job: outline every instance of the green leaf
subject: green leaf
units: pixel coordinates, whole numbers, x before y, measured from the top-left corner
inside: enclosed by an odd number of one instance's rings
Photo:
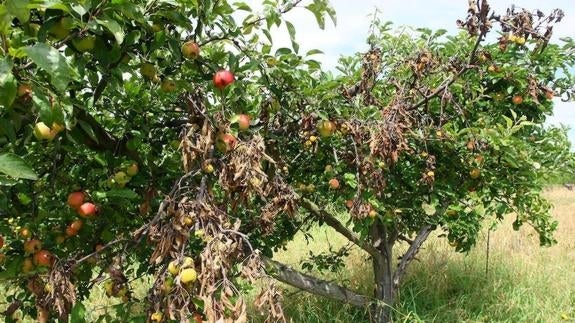
[[[69,10],[68,6],[63,3],[59,0],[44,0],[40,1],[35,1],[28,6],[31,9],[52,9],[61,10],[67,13],[69,12]]]
[[[118,44],[122,44],[125,35],[123,30],[120,24],[118,24],[115,20],[107,19],[97,19],[96,21],[101,25],[108,29],[114,36]]]
[[[61,92],[65,91],[69,82],[75,79],[77,74],[75,72],[69,65],[64,56],[56,49],[44,43],[38,43],[33,46],[24,47],[25,52],[28,56],[37,66],[50,74],[51,78],[51,83]]]
[[[316,49],[313,49],[309,51],[306,54],[306,56],[309,56],[319,54],[323,54],[324,52],[320,50]]]
[[[22,158],[14,154],[8,153],[0,155],[0,173],[2,173],[15,178],[20,178],[24,179],[37,180],[38,178],[37,174],[34,171]]]
[[[317,4],[314,3],[307,6],[306,7],[309,11],[313,13],[315,17],[317,22],[320,29],[324,30],[325,28],[325,19],[321,11],[321,7],[320,9]]]
[[[355,189],[356,187],[357,189],[357,182],[356,175],[351,173],[345,173],[344,176],[344,180],[346,184],[347,185]]]
[[[115,198],[126,199],[131,200],[140,198],[139,197],[139,195],[133,191],[129,189],[116,189],[105,192],[104,195],[107,198]]]
[[[47,125],[51,125],[54,120],[53,112],[52,107],[52,103],[50,102],[50,98],[43,93],[39,91],[34,94],[33,99],[34,104],[37,108],[39,113],[40,120],[47,124]]]
[[[7,9],[9,13],[16,17],[21,22],[19,23],[24,23],[28,22],[30,14],[30,10],[28,7],[29,1],[27,0],[7,0],[5,4]]]
[[[71,9],[75,12],[80,16],[84,16],[87,12],[88,13],[91,8],[91,5],[89,4],[73,4],[75,5],[71,5]]]
[[[10,14],[9,14],[8,10],[4,4],[0,4],[0,33],[7,34],[10,28],[12,19]]]
[[[286,26],[291,40],[293,41],[295,38],[296,30],[293,24],[288,21],[285,21]]]
[[[4,58],[6,59],[0,60],[0,104],[8,108],[12,104],[15,99],[17,91],[17,84],[15,79],[12,73],[12,61],[8,58]]]
[[[78,123],[83,130],[89,135],[89,137],[97,143],[99,143],[99,141],[94,131],[90,125],[86,122],[82,120],[78,120]]]
[[[14,125],[8,120],[4,119],[0,119],[0,129],[2,129],[4,133],[12,143],[16,142],[17,138],[16,131],[15,133]]]
[[[250,12],[253,10],[245,3],[243,2],[235,2],[234,5],[236,6],[236,10],[242,10]]]
[[[80,302],[77,302],[73,308],[71,314],[71,322],[81,322],[79,323],[85,322],[86,309],[84,305]]]
[[[14,179],[4,175],[0,175],[0,186],[13,186],[17,184],[18,182],[18,181]]]

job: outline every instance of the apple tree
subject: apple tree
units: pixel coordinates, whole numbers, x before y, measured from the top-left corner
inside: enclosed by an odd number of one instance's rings
[[[311,93],[299,112],[301,119],[293,122],[293,128],[299,128],[300,143],[287,138],[279,141],[284,155],[277,158],[291,162],[288,181],[297,180],[296,190],[301,198],[299,204],[307,213],[305,220],[332,227],[367,254],[373,263],[374,295],[362,295],[331,282],[319,280],[272,261],[267,262],[278,270],[277,276],[280,280],[314,293],[360,306],[372,306],[372,321],[387,322],[407,267],[432,232],[446,239],[456,251],[466,252],[475,244],[482,226],[509,216],[514,217],[513,228],[528,224],[537,232],[542,246],[554,243],[552,234],[557,225],[550,215],[550,204],[540,196],[546,181],[553,173],[572,172],[574,159],[564,129],[544,126],[544,122],[552,112],[554,97],[571,100],[575,82],[572,74],[575,61],[574,42],[571,38],[561,39],[561,44],[550,43],[553,25],[563,19],[563,12],[557,9],[548,14],[520,9],[510,9],[502,15],[492,12],[486,1],[471,1],[466,18],[456,22],[462,31],[456,35],[447,35],[445,30],[433,31],[427,29],[391,31],[389,25],[375,20],[368,40],[369,52],[340,60],[340,76],[323,74],[319,85],[312,84],[305,92]],[[338,258],[346,254],[339,252],[315,255],[306,267],[326,268],[341,265]]]
[[[367,53],[342,59],[338,76],[322,71],[312,52],[300,53],[295,28],[283,15],[292,10],[310,10],[321,28],[334,14],[326,0],[263,1],[263,14],[240,2],[216,1],[7,1],[0,5],[0,185],[2,284],[9,285],[7,319],[19,308],[41,321],[78,319],[85,299],[100,282],[108,294],[127,306],[137,302],[128,283],[139,276],[154,277],[145,300],[147,310],[139,319],[151,321],[247,321],[247,306],[242,294],[255,280],[272,277],[308,291],[372,309],[374,321],[387,322],[405,270],[432,231],[439,228],[457,251],[466,251],[475,243],[479,230],[488,218],[514,214],[516,228],[526,222],[539,233],[542,245],[551,243],[555,222],[549,217],[549,205],[540,195],[544,178],[574,163],[564,130],[543,127],[555,96],[572,97],[573,41],[567,40],[561,45],[549,43],[553,24],[564,16],[560,10],[549,13],[510,10],[504,15],[493,15],[485,1],[470,6],[467,18],[457,23],[465,31],[455,36],[429,31],[395,34],[384,24],[374,20]],[[322,281],[271,260],[274,251],[299,232],[317,223],[330,226],[366,252],[373,261],[375,295],[362,295],[331,282]],[[283,320],[279,289],[270,281],[255,299],[257,307],[267,308],[271,319]],[[273,26],[285,27],[292,41],[291,48],[275,48],[271,34]],[[402,241],[410,245],[397,262],[393,253]],[[485,40],[496,26],[501,26],[497,44]],[[314,265],[323,265],[318,256]]]
[[[299,53],[293,25],[282,16],[293,9],[309,11],[322,27],[327,19],[335,19],[333,11],[326,1],[265,1],[259,13],[244,3],[212,0],[196,1],[105,1],[11,0],[0,3],[0,202],[1,279],[10,307],[4,312],[7,320],[18,310],[41,321],[79,319],[85,300],[100,282],[108,295],[128,305],[138,303],[129,287],[129,281],[150,274],[156,279],[147,297],[148,310],[142,320],[246,320],[246,305],[240,295],[245,282],[265,276],[259,254],[271,255],[273,247],[296,232],[288,218],[275,220],[277,213],[295,213],[297,205],[289,198],[293,192],[284,178],[272,179],[276,162],[266,153],[267,143],[276,136],[277,115],[291,113],[291,106],[304,99],[294,86],[319,71],[319,63],[312,57],[319,52]],[[271,284],[258,299],[261,307],[271,307],[273,316],[282,317],[276,302],[277,289]],[[270,30],[281,26],[292,38],[292,48],[275,48]]]

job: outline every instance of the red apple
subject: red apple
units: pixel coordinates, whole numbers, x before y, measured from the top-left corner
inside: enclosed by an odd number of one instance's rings
[[[340,185],[339,181],[335,178],[333,178],[329,180],[329,185],[331,189],[339,189]]]
[[[66,237],[71,237],[77,235],[78,231],[74,230],[70,225],[66,227],[65,232]]]
[[[25,242],[23,247],[25,252],[28,254],[32,254],[37,252],[42,249],[42,243],[37,239],[32,239]]]
[[[1,235],[0,237],[0,247],[1,249],[4,245],[4,239]]]
[[[194,59],[200,56],[200,48],[198,44],[192,41],[188,41],[183,44],[181,48],[181,52],[183,56],[187,59]]]
[[[241,114],[238,116],[238,120],[239,128],[241,131],[245,131],[249,129],[250,125],[250,116],[246,114]]]
[[[223,89],[234,82],[235,80],[234,74],[230,71],[226,70],[220,70],[214,74],[213,81],[215,87],[221,90]]]
[[[68,237],[74,236],[78,234],[79,230],[81,229],[83,225],[83,221],[78,219],[74,221],[68,225],[65,232]]]
[[[74,221],[69,225],[73,230],[78,231],[82,228],[83,224],[83,221],[78,219]]]
[[[517,105],[521,105],[519,104],[523,103],[523,97],[520,95],[517,95],[513,96],[512,100],[513,104]]]
[[[95,215],[97,211],[97,207],[92,203],[83,203],[78,209],[78,213],[80,216],[88,218],[93,216]]]
[[[83,203],[85,198],[85,194],[83,192],[79,191],[78,192],[74,192],[69,194],[67,201],[68,205],[74,209],[76,209],[80,207]]]
[[[353,200],[346,200],[345,204],[348,209],[349,209],[353,208],[354,204]]]
[[[223,153],[226,153],[234,149],[235,146],[237,142],[237,140],[233,135],[226,133],[222,134],[220,134],[217,136],[215,145],[217,150]]]
[[[43,266],[50,267],[52,264],[53,260],[53,256],[49,251],[45,250],[40,250],[34,254],[33,259],[34,263],[38,266]]]

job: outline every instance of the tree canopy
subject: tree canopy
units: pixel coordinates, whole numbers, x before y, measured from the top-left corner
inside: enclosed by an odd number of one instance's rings
[[[492,13],[486,1],[471,4],[467,16],[458,22],[461,32],[451,36],[444,30],[393,30],[390,24],[373,20],[368,52],[342,58],[337,72],[322,70],[316,50],[300,53],[294,26],[283,15],[292,10],[309,10],[321,28],[336,15],[326,0],[264,1],[263,13],[256,13],[245,3],[213,0],[195,1],[48,1],[8,0],[0,5],[0,225],[3,282],[18,287],[8,300],[40,320],[77,318],[95,283],[104,280],[108,296],[135,303],[127,284],[134,277],[153,275],[143,320],[247,320],[246,303],[242,296],[249,282],[273,277],[309,291],[362,306],[375,304],[375,321],[390,319],[381,302],[391,305],[406,269],[427,237],[436,229],[459,251],[469,251],[483,226],[513,215],[515,229],[526,223],[536,229],[542,245],[552,244],[556,224],[541,193],[547,177],[574,169],[565,129],[543,126],[553,110],[553,97],[572,98],[575,43],[569,38],[551,44],[552,27],[564,17],[560,9],[550,13],[513,9],[501,15]],[[368,254],[374,263],[375,295],[366,296],[298,272],[271,260],[271,256],[296,234],[318,224],[330,226]],[[277,321],[284,317],[277,299],[281,290],[270,280],[255,301]],[[291,48],[274,48],[271,28],[284,25],[292,41]],[[317,255],[309,266],[336,268],[343,253],[330,258]],[[409,246],[398,262],[393,257],[394,247],[405,241]],[[490,33],[499,33],[496,43],[488,42]],[[246,12],[240,22],[234,12]]]

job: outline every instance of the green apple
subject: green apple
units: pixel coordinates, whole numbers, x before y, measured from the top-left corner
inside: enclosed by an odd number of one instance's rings
[[[161,84],[161,90],[165,92],[170,93],[174,92],[177,90],[177,86],[175,81],[167,78],[163,80]]]
[[[61,40],[69,36],[71,30],[73,26],[73,19],[69,17],[63,17],[62,19],[55,24],[50,28],[49,32],[52,36],[58,40]]]
[[[130,177],[124,172],[122,171],[118,171],[114,176],[114,181],[120,185],[124,185],[128,183],[130,181]]]
[[[157,73],[156,68],[153,64],[149,63],[145,63],[141,65],[140,70],[141,73],[146,79],[153,80],[157,78]]]
[[[91,35],[85,37],[72,39],[72,43],[73,45],[78,51],[83,52],[88,52],[94,49],[96,40],[96,36]]]

